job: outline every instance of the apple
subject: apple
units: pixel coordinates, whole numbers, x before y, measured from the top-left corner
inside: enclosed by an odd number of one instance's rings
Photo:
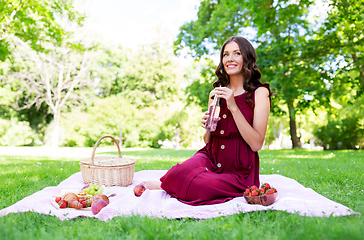
[[[96,215],[97,214],[101,211],[101,209],[108,205],[107,202],[103,201],[105,200],[98,199],[93,202],[91,207],[92,213]]]
[[[81,190],[81,191],[89,187],[89,184],[86,184]]]
[[[134,187],[134,192],[135,196],[140,197],[146,189],[144,186],[145,185],[139,184],[138,185]]]
[[[109,199],[106,195],[98,194],[96,195],[95,195],[91,198],[91,202],[95,201],[99,199],[104,200],[108,205],[109,203]]]

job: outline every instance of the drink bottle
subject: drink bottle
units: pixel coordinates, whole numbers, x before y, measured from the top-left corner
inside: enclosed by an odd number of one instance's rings
[[[209,117],[207,121],[205,129],[211,132],[215,131],[216,129],[219,116],[220,112],[220,101],[219,96],[218,98],[216,94],[214,97],[214,99],[209,108]]]

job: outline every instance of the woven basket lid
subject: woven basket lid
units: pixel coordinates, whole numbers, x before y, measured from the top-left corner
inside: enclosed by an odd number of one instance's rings
[[[93,149],[93,150],[91,158],[82,159],[79,163],[93,166],[110,167],[119,167],[134,164],[136,160],[127,158],[123,158],[121,154],[120,148],[115,138],[114,138],[110,136],[102,136],[96,143]],[[115,143],[118,149],[118,156],[114,156],[110,155],[106,156],[95,156],[96,149],[100,141],[106,137],[111,138]]]
[[[135,163],[135,160],[133,159],[126,158],[122,158],[115,156],[95,156],[94,158],[93,165],[91,159],[91,158],[82,159],[80,162],[83,164],[90,165],[100,166],[111,167],[115,167],[129,165]]]

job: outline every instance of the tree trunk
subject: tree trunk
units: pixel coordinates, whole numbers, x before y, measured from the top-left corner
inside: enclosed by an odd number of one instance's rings
[[[59,123],[60,121],[61,109],[59,108],[58,107],[54,113],[53,125],[52,138],[52,144],[51,142],[52,148],[58,148],[59,144]]]
[[[290,133],[292,145],[292,148],[301,148],[301,145],[297,135],[297,131],[295,114],[295,110],[292,102],[291,101],[287,101],[288,108],[289,112],[290,126]]]

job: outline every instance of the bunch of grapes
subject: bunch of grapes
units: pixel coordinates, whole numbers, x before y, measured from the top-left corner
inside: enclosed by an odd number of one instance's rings
[[[93,196],[97,194],[102,194],[104,191],[104,186],[98,186],[97,184],[93,184],[91,183],[87,185],[82,189],[82,192],[86,192],[88,194]]]

